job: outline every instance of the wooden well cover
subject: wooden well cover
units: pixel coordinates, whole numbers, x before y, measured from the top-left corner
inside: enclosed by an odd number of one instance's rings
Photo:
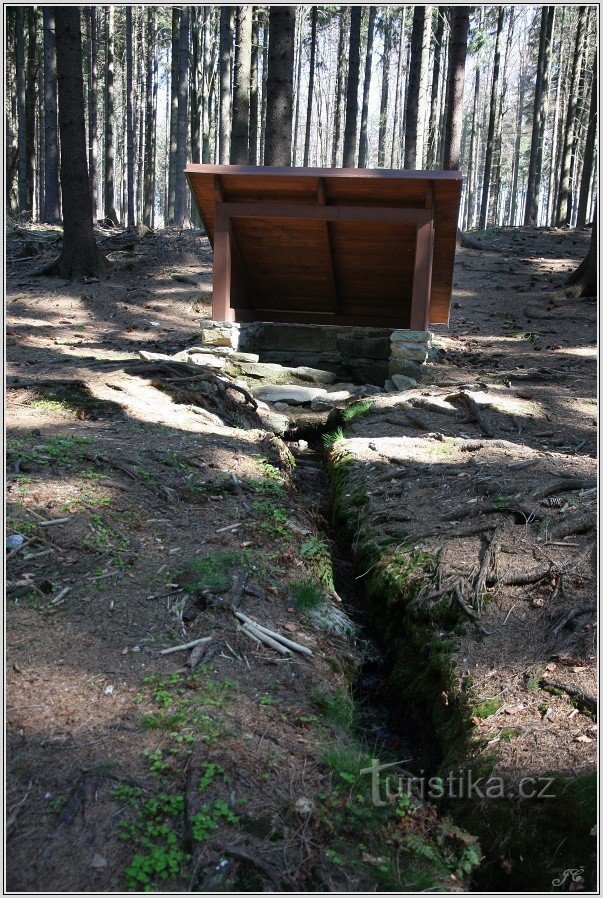
[[[424,329],[430,323],[448,323],[462,176],[460,172],[258,167],[190,164],[185,171],[202,220],[214,250],[213,317],[219,320],[254,321],[278,321]]]

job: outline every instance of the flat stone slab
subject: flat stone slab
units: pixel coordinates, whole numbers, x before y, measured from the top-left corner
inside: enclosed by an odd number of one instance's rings
[[[285,403],[289,405],[302,405],[309,404],[315,399],[320,396],[326,396],[327,392],[324,388],[310,387],[294,385],[265,385],[254,389],[254,395],[264,401]]]
[[[354,395],[346,389],[339,391],[331,391],[312,400],[311,405],[312,411],[328,411],[335,408],[340,408],[345,406]]]
[[[238,366],[242,373],[250,377],[269,380],[273,385],[292,379],[327,384],[333,383],[337,378],[333,372],[303,366],[292,368],[273,363],[245,363]]]

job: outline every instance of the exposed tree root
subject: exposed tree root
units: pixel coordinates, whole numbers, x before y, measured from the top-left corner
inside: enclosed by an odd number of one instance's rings
[[[597,607],[595,603],[583,606],[579,606],[570,610],[553,629],[551,635],[556,637],[574,618],[583,614],[597,612]]]
[[[543,690],[548,691],[556,690],[563,692],[576,702],[582,705],[594,714],[596,714],[597,708],[597,699],[582,690],[576,688],[559,682],[547,679],[541,679],[538,684]]]
[[[595,510],[580,513],[570,516],[549,528],[548,533],[549,539],[557,540],[568,536],[585,532],[595,527],[597,523],[597,516]]]
[[[531,496],[532,501],[540,500],[560,492],[573,491],[592,488],[596,486],[596,480],[592,478],[563,477],[550,482],[544,485],[533,493]]]
[[[467,392],[462,391],[448,395],[444,398],[451,404],[459,404],[465,408],[473,421],[477,423],[485,435],[489,437],[495,437],[495,432],[486,419],[479,405],[473,397]]]

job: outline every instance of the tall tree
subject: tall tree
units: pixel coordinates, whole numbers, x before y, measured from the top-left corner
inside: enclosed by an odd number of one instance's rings
[[[57,85],[56,52],[54,8],[50,6],[43,6],[44,38],[43,42],[44,48],[44,200],[42,212],[42,221],[49,223],[57,223],[60,219],[59,196],[59,159],[58,136]]]
[[[115,205],[115,155],[114,134],[115,124],[114,101],[114,6],[105,7],[105,104],[104,127],[104,216],[115,224],[119,223]]]
[[[362,6],[353,6],[351,10],[347,84],[346,91],[346,107],[343,152],[343,167],[356,167],[357,140],[358,95],[360,60],[360,45]]]
[[[568,277],[566,281],[566,285],[571,286],[574,294],[580,297],[593,297],[597,295],[597,208],[595,204],[593,220],[593,225],[589,250],[586,257],[583,261]]]
[[[18,158],[18,213],[25,213],[32,210],[28,208],[27,167],[26,122],[26,83],[25,60],[25,36],[24,7],[18,6],[16,10],[16,22],[15,26],[16,38],[16,69],[17,91],[17,136]]]
[[[394,101],[394,111],[392,127],[392,137],[390,153],[390,167],[394,168],[394,161],[400,149],[399,142],[397,138],[399,112],[400,106],[400,90],[405,31],[406,6],[403,6],[399,26],[398,52],[397,57],[396,75]],[[380,117],[380,127],[381,125],[381,115]]]
[[[500,66],[500,38],[504,22],[504,7],[499,7],[498,9],[492,81],[490,95],[490,102],[486,151],[484,165],[482,191],[479,220],[479,228],[484,229],[487,223],[490,194],[490,186],[494,148],[497,106],[497,95]]]
[[[180,17],[178,85],[177,133],[176,168],[174,222],[176,226],[182,228],[187,222],[187,195],[184,171],[186,163],[186,154],[188,131],[188,85],[190,50],[190,6],[182,6]]]
[[[87,277],[98,277],[104,271],[104,260],[98,249],[94,233],[89,177],[88,177],[81,39],[80,11],[78,7],[58,5],[55,9],[59,121],[61,141],[61,183],[63,218],[63,240],[61,256],[47,271],[69,280]]]
[[[342,111],[344,92],[345,68],[346,24],[348,16],[349,8],[341,8],[339,15],[339,34],[337,58],[336,95],[334,117],[335,116],[331,164],[334,168],[337,164],[340,142]]]
[[[538,193],[537,184],[540,174],[539,169],[542,163],[542,142],[544,134],[545,114],[545,104],[548,93],[547,56],[550,65],[550,43],[553,24],[554,7],[542,6],[539,36],[539,45],[534,96],[534,104],[532,120],[532,132],[524,217],[524,226],[535,225],[537,218],[537,205]]]
[[[154,134],[155,119],[154,110],[154,80],[155,58],[155,7],[148,5],[146,11],[146,42],[147,48],[146,71],[146,103],[144,153],[144,185],[143,222],[147,227],[152,227],[154,189],[153,175],[154,169],[154,147],[155,143]]]
[[[426,166],[429,170],[436,165],[437,148],[438,143],[437,136],[438,106],[440,83],[441,58],[445,24],[444,10],[439,7],[435,7],[436,13],[436,26],[434,34],[434,48],[432,70],[432,83],[427,141],[427,153]],[[455,7],[452,7],[453,15]]]
[[[127,228],[133,228],[135,223],[134,198],[134,159],[135,153],[134,140],[135,134],[133,120],[133,56],[132,9],[132,5],[127,5],[125,10],[126,18],[126,41],[125,45],[126,63],[126,133],[127,155]]]
[[[249,139],[249,163],[256,166],[258,160],[259,114],[259,60],[260,56],[259,35],[259,12],[255,6],[253,12],[250,87]]]
[[[37,33],[37,7],[26,7],[27,13],[27,62],[26,81],[25,114],[26,169],[27,191],[27,211],[32,216],[34,211],[35,143],[35,122],[36,100],[37,65],[36,37]]]
[[[304,150],[303,164],[306,168],[309,164],[312,111],[314,89],[317,25],[318,10],[316,6],[312,6],[310,13],[311,26],[310,47],[309,76],[305,131]]]
[[[264,158],[264,164],[270,166],[289,166],[291,161],[293,102],[294,43],[296,8],[288,6],[270,6],[268,60],[266,92],[267,109]]]
[[[361,116],[361,124],[359,145],[358,168],[365,168],[367,164],[368,152],[368,113],[372,68],[373,40],[376,10],[376,6],[370,6],[367,28],[365,67],[363,90],[363,98]]]
[[[237,6],[237,49],[234,76],[234,88],[230,159],[231,164],[246,165],[249,161],[249,128],[252,44],[252,19],[253,7],[249,5]]]
[[[167,207],[167,224],[174,224],[177,172],[176,168],[178,111],[179,56],[180,18],[180,8],[173,6],[171,20],[171,51],[170,74],[170,120],[169,143],[167,148],[168,156],[168,184]]]
[[[574,49],[568,100],[563,138],[563,147],[560,159],[561,167],[559,179],[559,191],[556,214],[558,226],[569,225],[571,216],[572,194],[570,177],[575,134],[579,88],[579,77],[582,64],[582,57],[584,46],[584,34],[586,25],[587,7],[581,6],[578,11],[578,20],[575,36]]]
[[[404,169],[414,169],[422,163],[417,154],[419,114],[419,104],[424,52],[425,16],[426,6],[414,6],[410,51],[410,61],[404,118],[405,124],[405,140]]]
[[[93,214],[96,219],[98,203],[97,182],[98,138],[98,114],[97,103],[98,81],[98,61],[97,57],[98,41],[98,31],[97,8],[93,4],[89,8],[89,68],[88,91],[89,141],[89,174],[91,186],[91,195]]]
[[[221,164],[228,164],[230,151],[231,105],[231,73],[233,38],[234,22],[234,12],[231,6],[221,6],[220,11],[219,54],[220,102],[219,160]]]
[[[446,107],[443,162],[443,169],[449,169],[458,170],[460,166],[460,152],[463,112],[463,100],[469,21],[469,6],[455,6],[452,11],[451,34],[449,48],[449,56],[446,97]]]
[[[597,55],[595,51],[593,63],[593,70],[591,82],[591,91],[587,132],[584,150],[576,224],[576,228],[582,228],[586,225],[589,194],[593,170],[595,144],[597,125]]]

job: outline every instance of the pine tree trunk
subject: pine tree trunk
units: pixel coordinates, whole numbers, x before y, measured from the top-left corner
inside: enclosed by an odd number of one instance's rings
[[[443,11],[436,7],[437,22],[434,37],[434,46],[433,69],[428,136],[427,157],[426,166],[428,170],[435,166],[437,153],[437,133],[439,84],[441,64],[441,54],[444,35],[445,19]],[[452,15],[454,16],[454,7],[452,7]]]
[[[249,141],[249,161],[251,165],[257,165],[258,157],[259,115],[259,17],[257,8],[253,7],[253,13],[250,87]]]
[[[291,160],[293,112],[293,89],[294,43],[296,7],[270,6],[270,24],[266,94],[267,98],[267,111],[265,141],[264,164],[268,166],[290,166]]]
[[[394,164],[396,151],[399,142],[397,138],[399,110],[400,106],[400,89],[404,43],[404,25],[406,17],[406,6],[403,6],[400,22],[400,30],[398,44],[398,52],[394,100],[394,113],[392,127],[392,135],[390,157],[390,168],[394,168]]]
[[[358,103],[358,96],[360,57],[360,42],[362,7],[354,5],[351,10],[350,25],[349,59],[346,94],[346,110],[343,149],[343,167],[352,168],[356,166]]]
[[[488,218],[488,212],[490,193],[490,186],[494,148],[497,111],[497,91],[500,67],[500,37],[504,21],[504,7],[499,7],[494,55],[493,73],[490,97],[490,106],[487,138],[483,177],[482,192],[479,221],[479,229],[485,229]]]
[[[176,171],[175,190],[174,224],[181,229],[187,222],[187,202],[186,182],[184,172],[186,164],[186,154],[188,130],[188,81],[189,67],[190,21],[190,6],[182,6],[180,15],[179,38],[178,83]]]
[[[595,144],[597,125],[597,52],[595,51],[591,84],[591,91],[588,126],[585,144],[576,223],[576,228],[585,228],[587,219],[588,200],[593,169]]]
[[[174,225],[176,187],[177,174],[176,169],[178,100],[179,35],[180,31],[180,7],[172,7],[171,32],[170,94],[170,124],[168,166],[167,224]]]
[[[378,135],[377,166],[381,169],[385,164],[387,121],[389,90],[389,74],[392,37],[391,9],[385,6],[383,14],[383,49],[381,79],[380,109]],[[396,138],[392,137],[392,144]]]
[[[338,51],[337,58],[336,97],[334,117],[335,118],[331,162],[332,167],[336,167],[338,158],[341,130],[344,82],[345,76],[345,46],[347,10],[342,8],[340,12]]]
[[[26,135],[26,83],[25,60],[25,40],[24,7],[18,6],[16,10],[16,68],[17,90],[17,117],[18,177],[18,212],[22,214],[28,211],[27,174]]]
[[[220,10],[220,29],[219,46],[220,60],[219,64],[220,84],[220,116],[219,139],[219,156],[220,164],[229,164],[230,145],[231,113],[231,74],[234,20],[234,12],[232,7],[222,6]]]
[[[89,139],[89,151],[88,158],[93,216],[96,220],[98,209],[97,169],[98,149],[98,113],[97,102],[98,80],[98,29],[97,10],[96,6],[90,6],[90,16],[89,20],[90,30],[90,38],[89,51],[90,61],[88,91]]]
[[[519,171],[521,155],[521,143],[524,99],[525,97],[525,77],[523,69],[523,60],[520,60],[520,65],[518,91],[518,97],[516,119],[516,131],[514,147],[514,153],[513,172],[511,190],[511,204],[509,224],[515,227],[517,211],[517,195]]]
[[[303,164],[305,168],[309,165],[310,149],[311,124],[312,120],[312,109],[314,89],[315,70],[317,19],[318,11],[316,6],[312,6],[310,14],[311,22],[310,67],[309,73],[307,105],[305,131],[304,151]]]
[[[115,224],[119,223],[115,205],[115,158],[114,135],[115,118],[114,107],[114,6],[105,7],[105,107],[104,142],[104,216]]]
[[[191,162],[200,163],[201,143],[201,123],[202,119],[201,100],[201,51],[202,31],[199,24],[202,7],[198,6],[192,6],[190,12],[191,48],[190,73],[190,142]]]
[[[559,194],[558,198],[556,220],[557,226],[569,225],[571,217],[572,194],[571,185],[571,168],[577,112],[579,81],[579,75],[582,63],[583,44],[587,7],[581,6],[578,12],[578,20],[575,38],[572,69],[563,140],[563,147],[560,159],[561,164]]]
[[[455,170],[460,169],[460,149],[462,129],[464,84],[469,24],[469,6],[458,6],[453,8],[449,49],[448,77],[447,82],[445,131],[443,155],[443,168]]]
[[[61,183],[63,218],[63,245],[60,257],[46,273],[55,273],[68,280],[100,276],[104,270],[104,260],[97,248],[94,231],[87,163],[83,76],[82,61],[80,12],[78,7],[55,6],[59,124],[61,139]]]
[[[127,228],[133,228],[135,223],[134,200],[134,152],[133,98],[132,45],[133,38],[132,23],[132,6],[128,5],[125,10],[126,16],[126,42],[125,46],[126,64],[126,132],[127,154]]]
[[[153,188],[153,150],[155,142],[154,89],[155,33],[155,8],[149,5],[146,10],[146,40],[147,46],[146,69],[146,105],[145,128],[144,157],[144,189],[143,222],[148,228],[152,226],[154,193]]]
[[[547,95],[548,79],[546,62],[548,53],[548,59],[550,65],[550,39],[553,23],[554,7],[542,7],[539,42],[539,46],[532,123],[532,132],[524,218],[524,226],[535,225],[537,218],[538,185],[540,178],[539,163],[542,164],[542,141],[544,133],[545,117],[545,99]]]
[[[42,216],[43,221],[49,223],[57,223],[60,219],[59,196],[59,160],[58,137],[57,96],[56,46],[55,37],[55,20],[53,7],[43,6],[44,24],[44,202]]]
[[[404,118],[405,124],[405,140],[404,169],[415,169],[420,162],[417,157],[419,103],[419,97],[422,73],[423,47],[425,28],[425,16],[426,6],[414,6],[410,53],[410,61]]]
[[[429,70],[429,56],[431,32],[432,6],[425,6],[424,26],[421,53],[421,58],[417,120],[416,168],[423,169],[424,161],[425,134]]]
[[[293,96],[294,120],[292,147],[293,163],[294,168],[297,164],[297,156],[300,114],[300,108],[302,61],[303,34],[305,19],[305,7],[300,16],[296,18],[295,36],[294,43],[294,67],[295,71]]]
[[[234,88],[230,159],[231,164],[246,165],[249,161],[249,127],[252,39],[252,18],[253,8],[249,5],[237,7],[237,37],[238,45],[234,75]]]
[[[481,75],[481,52],[478,48],[475,63],[474,90],[472,108],[472,123],[469,152],[469,169],[467,179],[467,212],[465,229],[472,229],[475,216],[477,189],[480,127],[478,116]],[[481,30],[483,21],[483,7],[479,12],[478,30]]]
[[[33,217],[34,207],[35,177],[35,121],[37,66],[36,53],[36,7],[27,7],[27,30],[28,34],[27,47],[27,62],[25,108],[26,173],[27,187],[27,210],[30,216]]]
[[[358,167],[363,168],[367,167],[368,147],[368,112],[371,80],[372,68],[373,43],[374,27],[376,11],[376,7],[370,5],[367,29],[367,36],[364,79],[363,88],[363,96],[361,116],[361,123],[359,144]]]
[[[268,13],[264,10],[264,15],[262,41],[262,86],[261,108],[260,125],[260,155],[261,163],[264,164],[265,150],[266,125],[267,107],[267,89],[268,67],[269,25]]]
[[[591,240],[588,253],[586,257],[576,270],[571,273],[566,281],[566,285],[571,286],[574,288],[571,292],[578,297],[595,297],[597,293],[597,209],[595,204],[593,219],[593,226],[591,236]]]

